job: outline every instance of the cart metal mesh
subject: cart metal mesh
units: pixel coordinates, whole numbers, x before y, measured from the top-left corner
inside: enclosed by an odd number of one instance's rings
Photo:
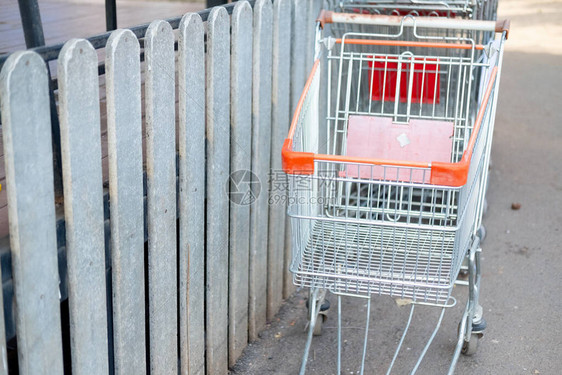
[[[326,289],[336,292],[350,294],[383,294],[398,298],[431,301],[445,301],[449,294],[450,277],[453,272],[451,268],[456,262],[453,258],[458,255],[454,250],[455,233],[444,231],[440,232],[429,230],[409,230],[405,228],[393,228],[363,224],[352,224],[335,221],[330,222],[316,221],[295,272],[295,282],[300,285]],[[319,273],[325,275],[333,275],[333,277],[318,277]]]

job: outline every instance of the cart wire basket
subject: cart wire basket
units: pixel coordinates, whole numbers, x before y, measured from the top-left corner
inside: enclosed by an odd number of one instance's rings
[[[282,152],[284,170],[289,176],[288,214],[292,224],[292,262],[290,266],[296,286],[310,288],[310,330],[301,373],[305,372],[308,349],[325,291],[340,295],[360,296],[385,295],[404,300],[413,305],[423,304],[445,308],[454,304],[451,292],[465,256],[472,251],[469,280],[471,297],[463,318],[467,322],[459,335],[460,348],[471,336],[471,326],[481,309],[478,304],[479,266],[478,230],[481,220],[504,43],[509,27],[508,23],[405,16],[383,16],[322,11],[318,21],[315,62],[297,107]],[[325,30],[325,25],[338,23],[389,26],[397,30],[394,34],[349,32],[335,38]],[[496,33],[499,37],[483,46],[471,38],[420,33],[424,30],[475,30]],[[407,28],[416,39],[402,39]],[[338,354],[338,372],[341,359]]]

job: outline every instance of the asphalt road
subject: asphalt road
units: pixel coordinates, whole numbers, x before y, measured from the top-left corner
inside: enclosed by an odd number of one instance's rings
[[[533,374],[562,375],[562,81],[562,2],[500,0],[500,16],[512,17],[512,31],[506,48],[492,154],[492,165],[488,195],[489,209],[484,221],[488,235],[483,246],[483,279],[481,299],[488,326],[476,356],[459,358],[456,374],[491,374],[496,375]],[[305,292],[300,292],[287,301],[276,318],[258,340],[247,348],[232,374],[297,374],[305,341],[304,326],[306,321]],[[381,374],[389,363],[408,316],[409,308],[397,306],[392,299],[382,297],[373,299],[366,374]],[[363,299],[344,299],[344,359],[343,374],[357,374],[360,363],[366,304]],[[445,373],[452,355],[461,309],[460,305],[446,312],[441,328],[417,374],[430,375]],[[392,374],[408,374],[439,316],[436,309],[418,307],[402,354]],[[307,374],[335,374],[336,334],[336,311],[333,307],[330,318],[325,324],[324,334],[313,341]],[[465,290],[457,287],[453,294],[461,300],[465,299]],[[512,203],[521,203],[519,211],[511,209]]]

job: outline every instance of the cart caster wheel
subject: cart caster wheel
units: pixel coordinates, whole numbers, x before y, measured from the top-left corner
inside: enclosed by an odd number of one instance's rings
[[[482,216],[486,216],[488,209],[488,204],[487,199],[484,199],[483,205],[482,208]]]
[[[325,299],[324,300],[321,306],[320,307],[320,312],[324,312],[328,310],[329,309],[331,305],[329,301],[330,300]],[[309,307],[309,302],[307,299],[306,304],[307,310]]]
[[[481,225],[478,230],[478,237],[480,238],[480,242],[483,243],[486,237],[486,230],[484,226],[482,225]]]
[[[323,324],[327,319],[327,312],[331,306],[329,300],[324,299],[319,311],[314,328],[313,333],[314,336],[318,336],[322,335]],[[309,306],[309,302],[308,299],[306,303],[307,309],[311,308]],[[310,320],[307,325],[310,324]],[[309,313],[310,315],[310,310]]]
[[[475,333],[482,335],[482,332],[487,328],[487,324],[486,320],[482,317],[478,323],[473,323],[472,328],[472,332]]]
[[[481,339],[482,335],[481,333],[472,333],[469,341],[464,341],[464,343],[462,349],[462,354],[467,356],[471,356],[475,354],[476,354],[478,348],[479,340]]]
[[[316,321],[316,323],[313,331],[313,335],[316,336],[321,336],[322,334],[323,325],[327,318],[327,315],[323,314],[325,313],[320,313],[317,318]]]

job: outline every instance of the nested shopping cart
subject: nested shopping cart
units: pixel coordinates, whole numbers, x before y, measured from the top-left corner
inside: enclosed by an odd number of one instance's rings
[[[455,19],[480,20],[495,21],[497,16],[497,0],[341,0],[336,2],[332,8],[339,12],[354,14],[371,14],[397,16],[432,17]],[[397,33],[394,27],[385,24],[345,23],[332,24],[331,35],[340,39],[345,32],[353,32],[387,34]],[[432,35],[449,37],[470,38],[478,44],[486,44],[495,37],[493,32],[487,30],[471,29],[469,30],[446,27],[432,30]],[[417,40],[416,36],[412,34],[412,30],[404,30],[401,36],[401,40]],[[354,49],[359,53],[364,47],[357,44]],[[476,83],[473,87],[474,91],[479,91],[480,87]]]
[[[366,14],[376,14],[402,16],[406,15],[455,18],[487,20],[496,20],[497,0],[343,0],[338,2],[336,10],[343,12]]]
[[[469,260],[468,290],[469,296],[459,327],[458,340],[449,373],[453,372],[460,353],[473,354],[485,325],[478,300],[480,283],[480,251],[478,231],[481,221],[504,44],[509,29],[509,23],[422,17],[351,14],[322,11],[318,21],[316,41],[316,59],[295,112],[282,152],[283,167],[290,181],[288,214],[292,224],[292,262],[290,266],[296,286],[310,288],[308,336],[300,374],[305,373],[312,338],[323,322],[326,290],[338,297],[337,373],[341,374],[342,328],[340,307],[342,295],[367,298],[367,315],[361,371],[363,375],[367,349],[371,296],[389,296],[411,305],[410,317],[389,367],[389,374],[399,353],[417,304],[441,308],[440,319],[412,371],[416,372],[439,327],[445,310],[457,304],[452,291],[463,260],[467,255]],[[326,32],[325,25],[339,23],[389,26],[396,31],[391,34],[348,32],[336,39]],[[438,31],[445,29],[492,32],[498,36],[484,46],[465,36],[445,36]],[[407,28],[417,40],[402,39]],[[474,94],[475,84],[482,88]]]

